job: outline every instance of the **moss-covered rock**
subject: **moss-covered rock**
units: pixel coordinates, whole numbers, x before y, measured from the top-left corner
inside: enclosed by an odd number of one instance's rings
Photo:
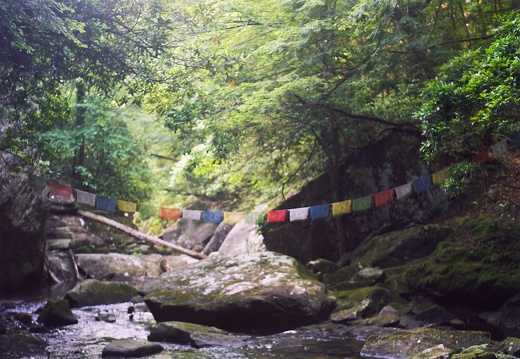
[[[353,290],[334,292],[336,299],[336,308],[331,315],[331,320],[338,323],[342,323],[368,317],[379,312],[390,300],[390,293],[386,288],[378,286],[360,288]]]
[[[455,232],[449,238],[441,242],[431,255],[413,263],[403,269],[409,286],[414,290],[433,293],[441,296],[445,302],[455,302],[459,305],[477,305],[491,309],[495,309],[520,292],[520,268],[518,264],[520,260],[520,226],[511,224],[506,227],[496,225],[493,219],[481,216],[473,219],[465,217],[451,221]]]
[[[148,281],[142,288],[142,292],[146,294],[145,301],[157,321],[181,321],[212,326],[231,331],[245,331],[274,332],[318,322],[327,317],[334,305],[334,300],[327,295],[324,284],[317,281],[312,273],[292,258],[270,252],[261,252],[229,258],[220,257],[210,258],[186,267],[173,270],[162,275],[155,280]]]
[[[107,282],[89,279],[79,283],[71,290],[66,294],[65,299],[69,301],[71,307],[80,307],[127,302],[138,295],[137,289],[133,286],[129,284],[120,282]]]
[[[196,348],[211,347],[215,347],[236,348],[245,347],[248,345],[247,341],[250,337],[233,335],[230,333],[217,328],[182,322],[164,322],[153,325],[150,330],[149,340],[154,341],[167,342],[179,344],[187,344]]]
[[[442,345],[444,350],[452,354],[459,352],[463,349],[472,346],[490,342],[490,333],[477,331],[465,331],[443,330],[432,328],[416,328],[418,329],[396,331],[386,335],[375,335],[368,337],[361,352],[361,357],[374,358],[391,358],[395,359],[418,358],[425,354],[424,351]]]

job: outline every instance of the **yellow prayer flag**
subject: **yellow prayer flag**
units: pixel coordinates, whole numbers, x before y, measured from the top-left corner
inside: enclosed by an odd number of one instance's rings
[[[233,225],[236,224],[241,221],[245,218],[245,213],[243,212],[224,212],[224,216],[223,221],[227,224]]]
[[[449,167],[447,167],[437,172],[432,174],[432,180],[433,184],[440,184],[444,182],[449,176]]]
[[[230,89],[234,89],[235,85],[235,83],[234,79],[232,80],[231,81],[229,85]]]
[[[350,200],[345,200],[347,201],[337,202],[332,204],[332,215],[334,216],[338,216],[351,213],[351,209],[352,201]]]
[[[121,200],[117,200],[117,207],[120,211],[128,213],[133,213],[137,211],[137,207],[136,203],[129,202]]]
[[[214,41],[214,46],[215,46],[219,44],[219,39],[217,36]]]

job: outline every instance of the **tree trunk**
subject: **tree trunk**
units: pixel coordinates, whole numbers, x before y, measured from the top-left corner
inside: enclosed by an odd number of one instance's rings
[[[147,235],[129,227],[112,220],[95,214],[87,211],[78,210],[78,214],[84,217],[97,221],[115,228],[141,240],[153,243],[153,244],[170,247],[176,251],[190,256],[199,259],[203,259],[207,258],[207,255],[191,250],[184,248],[158,238]]]
[[[80,80],[76,85],[76,91],[77,95],[76,104],[75,124],[76,128],[83,126],[85,122],[85,116],[86,110],[84,106],[86,95],[86,88],[85,84]],[[78,150],[76,152],[73,162],[73,176],[75,185],[81,185],[81,174],[77,171],[77,167],[84,166],[85,158],[85,142],[83,137],[79,139],[80,142]]]

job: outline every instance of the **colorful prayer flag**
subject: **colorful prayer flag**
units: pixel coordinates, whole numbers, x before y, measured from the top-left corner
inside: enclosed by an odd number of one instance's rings
[[[198,210],[192,210],[184,209],[183,212],[183,219],[198,220],[200,220],[201,219],[202,211]]]
[[[419,193],[427,190],[430,189],[431,185],[431,176],[429,175],[416,179],[413,183],[413,190],[417,193]]]
[[[121,200],[117,200],[117,207],[119,211],[127,213],[135,213],[137,210],[137,204],[132,202],[129,202]]]
[[[273,210],[268,212],[267,215],[267,223],[281,222],[285,222],[287,210],[283,209],[285,210]]]
[[[366,196],[357,198],[352,200],[352,211],[355,212],[367,210],[371,208],[372,206],[372,195],[368,195]]]
[[[437,185],[441,184],[449,177],[450,171],[449,167],[445,168],[432,174],[432,180],[433,184]]]
[[[291,222],[294,221],[305,220],[308,218],[309,208],[310,207],[303,207],[305,208],[301,208],[289,209],[289,219]]]
[[[246,215],[246,220],[245,218],[246,223],[253,224],[257,224],[258,222],[265,214],[264,212],[251,212]]]
[[[139,204],[139,212],[143,218],[145,218],[156,217],[158,214],[158,209],[157,207],[145,204]]]
[[[501,157],[507,152],[509,145],[507,141],[507,139],[504,139],[491,146],[494,158],[498,158]]]
[[[203,218],[205,223],[221,223],[223,219],[223,212],[218,212],[204,211],[203,214]]]
[[[108,212],[115,212],[116,210],[116,205],[117,203],[116,199],[105,196],[100,195],[96,195],[96,208]]]
[[[76,195],[76,203],[88,205],[92,207],[96,207],[96,196],[95,194],[75,189]]]
[[[395,188],[396,198],[399,199],[403,198],[411,194],[412,192],[412,183],[408,183],[403,185],[402,185]]]
[[[321,205],[315,206],[310,207],[310,211],[311,219],[314,220],[327,218],[329,214],[330,208],[330,204],[325,204]]]
[[[334,216],[338,216],[351,213],[352,206],[352,202],[351,200],[348,200],[344,201],[332,203],[332,215]]]
[[[72,187],[64,185],[59,184],[52,180],[51,179],[50,183],[53,195],[60,196],[66,198],[71,198],[72,196]]]
[[[520,147],[520,130],[516,130],[518,131],[514,131],[509,137],[509,144],[511,149],[515,149],[519,147]]]
[[[174,208],[168,208],[160,207],[159,210],[159,216],[162,218],[171,220],[176,221],[180,218],[181,213],[180,209]]]
[[[245,217],[245,213],[243,212],[224,212],[224,217],[223,221],[227,224],[232,225],[234,225],[242,221]]]
[[[392,189],[384,191],[379,192],[375,194],[374,193],[374,197],[375,207],[378,208],[382,206],[392,202],[393,200],[394,194],[394,190],[392,187]]]

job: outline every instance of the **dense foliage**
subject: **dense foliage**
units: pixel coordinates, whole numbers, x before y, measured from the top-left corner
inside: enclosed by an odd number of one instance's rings
[[[387,132],[397,130],[416,136],[425,135],[424,153],[431,162],[458,160],[497,140],[514,123],[517,106],[518,21],[516,14],[506,15],[517,6],[514,1],[447,1],[443,2],[359,0],[281,0],[125,1],[9,0],[0,4],[0,110],[0,149],[13,152],[29,160],[48,164],[51,173],[67,178],[76,186],[134,200],[152,195],[147,166],[155,170],[165,196],[176,202],[192,197],[222,201],[223,207],[247,209],[327,170],[330,174],[334,199],[344,199],[338,173],[346,157]],[[131,116],[127,110],[130,103],[157,116],[171,133],[158,147],[153,133],[140,134],[140,126],[148,126],[144,116]]]

